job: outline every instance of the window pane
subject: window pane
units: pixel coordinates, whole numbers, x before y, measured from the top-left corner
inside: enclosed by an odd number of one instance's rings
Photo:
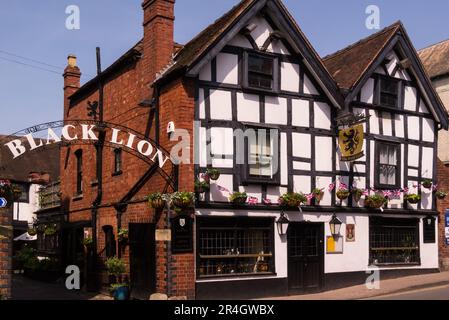
[[[272,170],[273,162],[273,144],[274,142],[270,135],[270,131],[265,129],[259,129],[256,133],[256,141],[251,141],[254,139],[249,139],[249,175],[252,176],[266,177],[273,178],[273,168]]]
[[[388,147],[388,145],[385,145],[379,144],[379,146],[380,152],[379,150],[380,156],[380,164],[389,164]]]
[[[272,87],[272,77],[270,76],[266,76],[250,72],[249,75],[248,80],[250,88],[251,87],[256,87],[260,88],[271,89]]]
[[[269,58],[262,57],[250,55],[249,57],[248,66],[248,70],[250,71],[259,72],[268,75],[272,75],[273,73],[273,59]]]
[[[417,235],[418,222],[413,220],[405,219],[384,219],[379,222],[370,222],[370,253],[371,263],[375,264],[414,264],[419,263],[420,259],[419,250],[419,239]]]
[[[398,82],[393,80],[390,80],[384,79],[382,80],[381,81],[381,91],[386,93],[390,93],[392,94],[397,95],[398,89]]]
[[[214,276],[231,275],[272,272],[273,262],[273,245],[271,238],[272,223],[268,221],[261,223],[254,221],[235,220],[232,226],[228,224],[232,221],[230,217],[227,221],[219,220],[209,222],[205,225],[199,225],[199,246],[198,251],[200,260],[198,274],[203,277]],[[250,221],[251,225],[247,225]]]

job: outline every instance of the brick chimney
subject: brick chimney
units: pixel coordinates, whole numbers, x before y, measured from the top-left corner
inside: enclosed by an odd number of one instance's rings
[[[67,117],[69,108],[69,97],[77,91],[80,87],[80,82],[81,74],[80,70],[77,66],[77,59],[75,55],[68,55],[68,62],[67,66],[64,71],[63,78],[64,76],[64,119]]]
[[[144,13],[144,20],[143,25],[144,29],[143,48],[143,65],[142,72],[143,86],[142,99],[146,99],[150,98],[152,94],[152,90],[150,86],[156,77],[156,73],[160,71],[167,66],[171,59],[174,49],[174,14],[175,0],[144,0],[142,6]]]

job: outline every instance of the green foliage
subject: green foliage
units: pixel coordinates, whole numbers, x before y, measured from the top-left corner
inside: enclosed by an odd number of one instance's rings
[[[35,258],[37,258],[37,254],[35,249],[29,247],[25,247],[18,251],[17,253],[14,257],[15,262],[17,263],[19,268],[25,267],[24,266],[26,262]]]
[[[148,195],[148,199],[150,202],[158,200],[162,200],[163,199],[163,195],[160,193],[152,193]]]
[[[438,199],[444,199],[448,194],[447,192],[443,191],[437,191],[435,194]]]
[[[430,179],[424,179],[422,182],[423,187],[428,189],[432,187],[433,181]]]
[[[129,232],[128,229],[124,229],[120,228],[118,232],[118,238],[121,239],[127,239],[128,237]]]
[[[245,192],[233,192],[235,193],[231,194],[229,198],[230,202],[239,203],[245,203],[248,197],[247,193]]]
[[[312,194],[315,195],[320,195],[324,193],[323,189],[320,189],[316,188],[312,190]]]
[[[124,261],[116,257],[112,257],[114,258],[108,258],[105,263],[107,269],[109,274],[111,275],[118,276],[124,274],[126,271],[126,267]]]
[[[176,192],[172,194],[171,198],[173,203],[175,207],[183,208],[187,208],[192,206],[195,200],[195,194],[191,192]]]
[[[416,204],[417,203],[421,200],[421,196],[417,194],[409,194],[405,196],[405,199],[412,204]]]
[[[84,238],[82,241],[83,245],[87,247],[89,247],[93,245],[93,238],[91,237],[86,237],[88,238]]]
[[[195,191],[199,193],[202,193],[208,191],[210,188],[209,182],[196,180],[195,183]]]
[[[298,207],[302,204],[303,204],[307,203],[307,199],[305,195],[301,193],[284,193],[279,199],[279,204],[284,206],[293,207]]]
[[[217,169],[214,168],[210,168],[206,170],[206,173],[208,177],[212,180],[218,180],[218,179],[220,176],[220,171]]]
[[[365,199],[365,206],[369,207],[370,208],[380,208],[388,202],[388,201],[384,196],[377,194],[375,195],[367,196]]]
[[[52,224],[50,225],[46,225],[45,227],[44,234],[47,236],[52,236],[56,234],[57,232],[57,226],[56,224]]]
[[[341,200],[345,200],[346,199],[350,196],[351,192],[349,190],[345,189],[339,189],[336,193],[337,198]]]

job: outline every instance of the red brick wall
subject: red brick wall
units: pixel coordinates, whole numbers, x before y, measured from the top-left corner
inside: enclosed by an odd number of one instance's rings
[[[449,208],[449,196],[444,200],[438,200],[438,210],[440,214],[439,219],[439,246],[440,266],[442,270],[449,270],[449,246],[446,245],[445,232],[445,210]],[[438,188],[444,191],[449,192],[449,168],[444,165],[442,161],[438,160],[437,166],[437,170]]]
[[[104,85],[104,121],[121,125],[142,133],[147,129],[150,109],[137,106],[144,99],[151,99],[152,91],[148,85],[155,77],[154,73],[161,70],[169,61],[173,50],[173,0],[156,0],[143,2],[148,5],[154,5],[155,10],[146,10],[144,24],[144,53],[141,59],[122,70],[106,81]],[[96,178],[96,155],[94,146],[77,146],[61,147],[61,165],[62,197],[69,215],[70,222],[91,220],[91,206],[97,194],[97,187],[90,184]],[[123,175],[113,177],[114,149],[105,147],[103,153],[103,199],[97,218],[97,252],[101,252],[105,246],[102,226],[111,225],[117,235],[117,214],[113,205],[121,199],[148,169],[149,165],[133,155],[123,152]],[[190,133],[190,158],[193,160],[194,81],[179,78],[161,88],[159,101],[160,115],[160,145],[168,151],[177,142],[171,142],[166,132],[166,127],[169,121],[174,121],[177,129],[187,129]],[[194,299],[195,285],[194,254],[175,255],[171,256],[171,261],[167,263],[168,244],[164,242],[156,242],[156,264],[157,292],[166,293],[172,296],[187,296]],[[145,200],[150,192],[162,192],[168,183],[157,173],[134,197],[121,218],[122,228],[128,228],[128,223],[156,223],[156,227],[160,229],[167,228],[166,213],[159,217],[150,209]],[[65,120],[86,119],[88,102],[98,100],[98,92],[94,91],[79,99],[65,114]],[[182,164],[179,169],[179,191],[194,191],[194,164]],[[76,186],[76,163],[74,152],[79,149],[83,150],[83,198],[74,201]],[[123,260],[129,264],[129,246],[121,252]],[[74,87],[67,84],[74,82],[74,77],[66,77],[66,90],[70,90]],[[154,121],[149,136],[155,138]],[[123,133],[118,139],[127,139],[127,133]],[[169,280],[167,270],[168,266],[171,270]]]
[[[11,238],[7,239],[0,239],[0,296],[7,298],[11,298],[11,285],[12,263],[12,251]],[[11,226],[12,222],[12,213],[11,209],[0,209],[0,225],[5,226]]]

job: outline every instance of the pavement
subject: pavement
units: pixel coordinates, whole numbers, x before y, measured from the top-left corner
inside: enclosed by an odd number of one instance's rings
[[[444,286],[427,288],[425,289],[420,289],[406,292],[387,295],[374,298],[366,299],[367,300],[426,300],[441,301],[445,301],[449,300],[449,284]]]
[[[50,283],[33,280],[18,274],[14,274],[12,282],[12,300],[113,300],[110,296],[94,293],[85,292],[81,290],[73,291],[66,289],[64,281],[62,280]]]
[[[294,296],[269,298],[268,300],[361,300],[365,299],[378,300],[388,300],[389,295],[392,299],[394,295],[399,300],[403,300],[408,298],[413,298],[417,300],[442,300],[449,300],[449,272],[442,272],[429,274],[404,277],[395,279],[385,280],[380,279],[379,285],[379,289],[368,289],[366,285],[359,285],[336,290],[328,291],[320,293]],[[421,293],[428,290],[426,295]]]

